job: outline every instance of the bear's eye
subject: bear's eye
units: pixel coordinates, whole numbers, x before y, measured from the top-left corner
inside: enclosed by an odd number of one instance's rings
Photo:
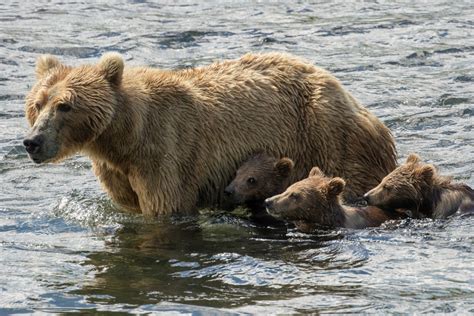
[[[299,194],[295,193],[291,193],[289,197],[290,199],[297,200],[299,198]]]
[[[247,183],[251,184],[255,184],[256,183],[256,179],[252,177],[251,177],[247,179]]]
[[[66,112],[70,111],[72,107],[71,106],[70,104],[66,103],[60,103],[59,105],[58,103],[57,109],[62,112]]]

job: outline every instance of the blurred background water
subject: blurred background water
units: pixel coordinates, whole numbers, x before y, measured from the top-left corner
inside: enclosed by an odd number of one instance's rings
[[[415,220],[392,223],[374,229],[321,231],[313,235],[304,235],[293,230],[261,228],[229,214],[202,212],[199,218],[176,222],[146,222],[140,217],[116,212],[100,188],[87,158],[77,156],[57,165],[34,165],[28,158],[21,144],[27,125],[23,111],[24,97],[34,82],[34,63],[39,54],[50,53],[70,64],[95,63],[103,52],[114,51],[122,53],[128,64],[172,68],[204,65],[219,59],[236,58],[247,52],[281,51],[297,55],[333,72],[352,94],[383,120],[396,137],[400,160],[413,151],[437,165],[443,172],[473,186],[474,140],[474,9],[471,1],[392,2],[380,4],[376,1],[335,3],[218,1],[194,2],[104,1],[2,1],[0,8],[0,313],[87,311],[146,313],[150,312],[210,314],[235,313],[354,312],[439,312],[474,313],[473,218],[456,216],[447,220]]]

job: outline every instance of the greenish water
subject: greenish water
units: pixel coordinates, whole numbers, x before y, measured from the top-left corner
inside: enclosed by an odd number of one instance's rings
[[[392,223],[375,229],[321,231],[311,236],[291,230],[256,227],[247,221],[229,214],[203,212],[199,217],[170,222],[146,222],[143,218],[120,213],[114,210],[92,173],[89,161],[83,157],[74,157],[58,165],[34,165],[28,158],[21,144],[28,127],[23,112],[23,98],[34,82],[34,61],[39,54],[51,53],[72,64],[95,62],[104,51],[119,51],[130,64],[177,68],[207,64],[217,59],[237,57],[247,52],[280,51],[293,53],[333,72],[355,96],[390,127],[396,137],[400,158],[415,151],[458,180],[474,186],[474,89],[474,11],[470,2],[390,3],[283,3],[218,2],[172,4],[141,1],[113,1],[98,3],[58,1],[38,2],[7,1],[0,4],[0,271],[0,314],[42,312],[89,311],[147,313],[241,314],[254,313],[336,312],[405,313],[421,312],[466,314],[474,312],[473,218],[456,216],[444,221],[415,220]]]

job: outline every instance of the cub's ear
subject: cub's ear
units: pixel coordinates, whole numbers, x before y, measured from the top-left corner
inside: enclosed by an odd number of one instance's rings
[[[105,78],[110,82],[116,85],[120,85],[122,78],[123,71],[124,65],[123,59],[121,55],[117,53],[105,53],[101,58],[99,62],[99,67],[103,73]]]
[[[341,194],[345,186],[345,182],[342,178],[336,177],[337,178],[333,178],[326,184],[327,195],[329,198],[339,196],[337,195]]]
[[[316,176],[325,176],[323,172],[317,167],[313,167],[310,172],[309,175],[309,177]]]
[[[37,79],[41,79],[42,78],[52,69],[61,66],[61,62],[55,57],[51,55],[42,55],[37,58],[36,65],[36,75]]]
[[[288,177],[291,171],[294,167],[294,162],[289,158],[285,157],[281,159],[274,164],[274,168],[279,176],[284,177]]]
[[[421,160],[420,156],[414,153],[413,153],[409,155],[406,160],[406,163],[413,164],[420,162],[421,162]]]
[[[431,182],[432,179],[436,172],[436,171],[433,165],[429,164],[427,164],[420,167],[415,170],[415,174],[419,177],[424,179],[425,181],[430,182]]]

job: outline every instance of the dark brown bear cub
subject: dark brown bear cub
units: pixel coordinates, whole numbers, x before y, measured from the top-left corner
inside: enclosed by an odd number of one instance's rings
[[[451,178],[441,176],[437,172],[433,165],[422,163],[420,157],[415,154],[410,154],[405,163],[401,165],[385,177],[379,185],[365,194],[364,197],[369,205],[377,206],[389,210],[399,208],[408,209],[413,217],[421,218],[425,217],[436,218],[444,218],[458,212],[474,212],[474,190],[465,184],[457,183],[452,183]]]
[[[326,177],[319,168],[314,167],[307,178],[293,184],[284,192],[270,198],[265,201],[267,210],[271,215],[285,220],[294,222],[297,228],[305,232],[310,232],[317,227],[340,227],[360,229],[367,227],[373,227],[381,225],[385,221],[405,217],[402,213],[386,211],[376,207],[351,207],[340,204],[340,196],[345,186],[345,181],[340,177],[332,178]]]
[[[230,197],[235,204],[244,205],[251,211],[251,219],[263,224],[276,224],[281,222],[272,217],[265,211],[264,200],[269,197],[283,192],[290,185],[290,176],[294,166],[293,160],[285,157],[280,159],[270,156],[264,153],[257,153],[244,162],[241,167],[237,170],[235,179],[225,188],[226,195]]]

